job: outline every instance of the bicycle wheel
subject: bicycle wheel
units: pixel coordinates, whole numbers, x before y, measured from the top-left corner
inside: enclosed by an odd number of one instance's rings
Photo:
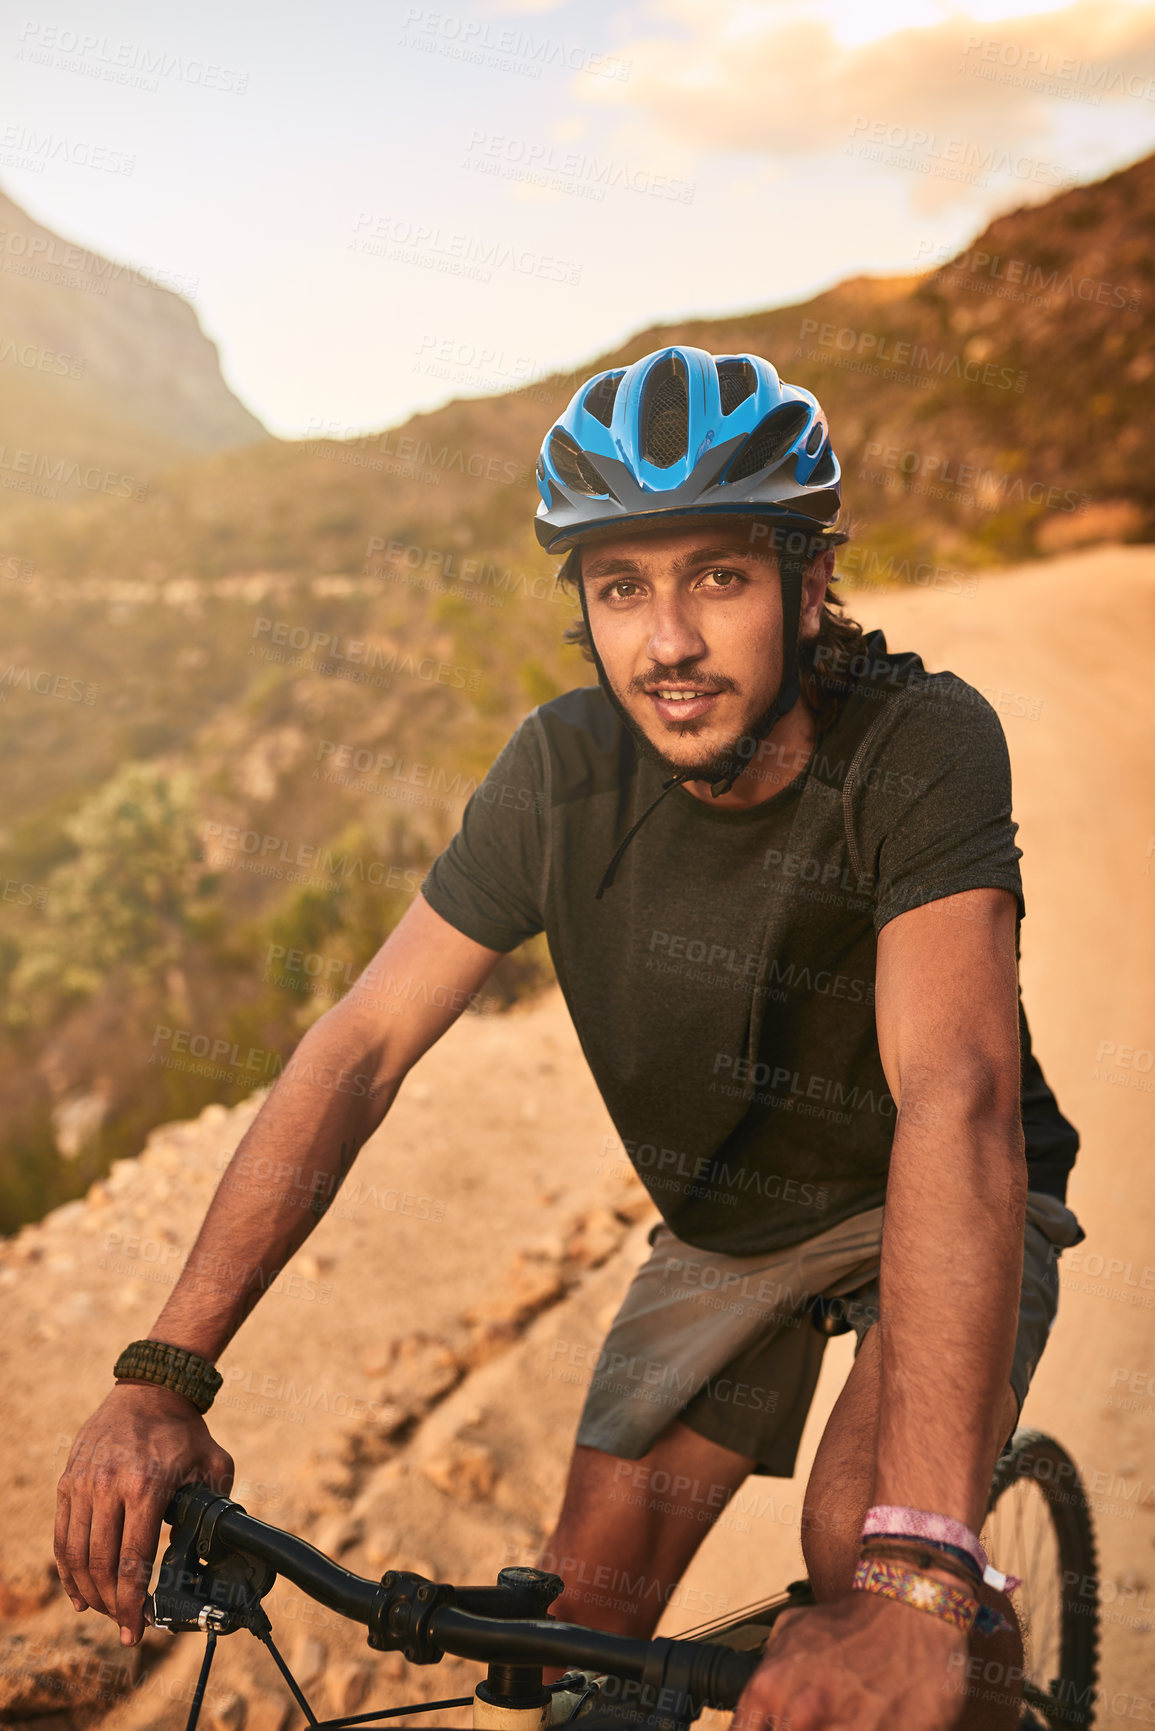
[[[1075,1464],[1060,1445],[1039,1431],[1019,1430],[996,1466],[983,1536],[985,1548],[997,1568],[1022,1580],[1012,1599],[1021,1623],[1024,1646],[1023,1731],[1087,1731],[1093,1725],[1098,1658],[1098,1579],[1096,1550],[1089,1507]]]

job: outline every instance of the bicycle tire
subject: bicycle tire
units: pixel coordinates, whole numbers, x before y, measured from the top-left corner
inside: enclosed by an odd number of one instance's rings
[[[1098,1564],[1091,1514],[1075,1462],[1054,1439],[1036,1430],[1017,1431],[995,1467],[983,1541],[997,1567],[1023,1579],[1013,1598],[1024,1636],[1024,1705],[1020,1731],[1092,1731],[1098,1670]],[[1043,1538],[1027,1547],[1023,1509],[1036,1524],[1045,1518],[1055,1559],[1038,1557]]]

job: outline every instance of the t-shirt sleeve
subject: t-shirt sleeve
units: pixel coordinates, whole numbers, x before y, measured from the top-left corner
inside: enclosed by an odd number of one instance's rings
[[[428,903],[442,918],[476,942],[505,953],[542,930],[547,863],[548,763],[539,722],[533,713],[517,729],[467,803],[459,830],[432,866],[420,889]]]
[[[1005,888],[1016,896],[1021,918],[1024,910],[1015,823],[1011,815],[1011,780],[1009,756],[999,717],[978,691],[952,674],[936,675],[894,700],[868,737],[847,782],[851,836],[861,874],[872,879],[875,893],[874,925],[877,932],[897,915],[936,900],[976,888]]]

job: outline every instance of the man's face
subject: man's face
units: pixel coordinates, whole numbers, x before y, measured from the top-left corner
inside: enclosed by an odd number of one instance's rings
[[[594,642],[615,696],[661,758],[675,773],[697,770],[697,779],[709,780],[724,772],[735,744],[762,723],[778,697],[783,671],[783,610],[778,566],[762,525],[741,519],[723,523],[717,519],[671,530],[663,527],[600,538],[582,548],[581,575]],[[825,587],[824,560],[819,559],[804,584],[802,635],[815,633]]]

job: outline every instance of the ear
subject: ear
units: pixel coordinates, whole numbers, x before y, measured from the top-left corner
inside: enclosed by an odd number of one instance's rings
[[[811,640],[818,636],[827,587],[833,577],[835,558],[835,549],[827,549],[814,560],[804,574],[799,619],[799,640]]]

